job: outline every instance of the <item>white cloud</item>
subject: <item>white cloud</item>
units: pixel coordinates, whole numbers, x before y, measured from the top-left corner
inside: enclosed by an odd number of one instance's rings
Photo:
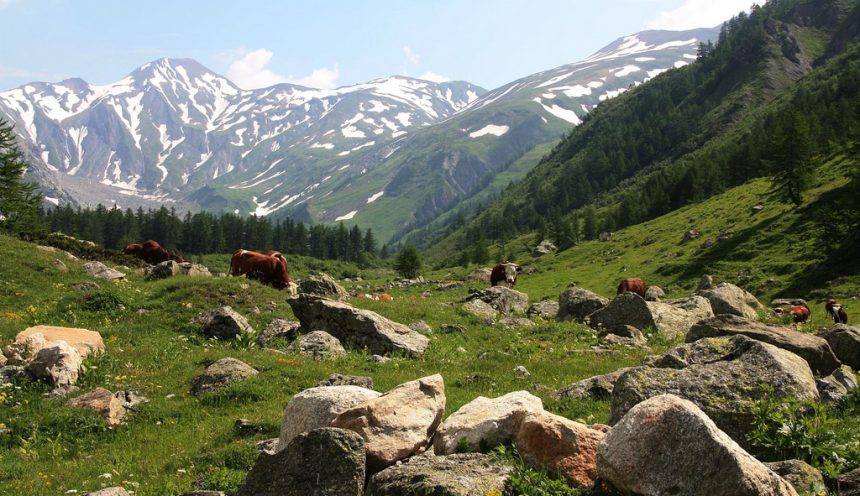
[[[339,77],[339,69],[337,63],[331,68],[321,68],[315,69],[308,75],[301,77],[297,77],[290,75],[282,75],[266,68],[273,57],[273,52],[262,48],[251,51],[239,50],[229,66],[227,73],[228,78],[241,88],[248,89],[264,88],[281,83],[290,83],[315,88],[327,89],[334,88]]]
[[[415,65],[419,64],[420,60],[420,56],[416,53],[412,51],[411,47],[407,46],[403,46],[402,50],[407,59],[411,64]]]
[[[3,9],[7,7],[16,1],[18,0],[0,0],[0,9]]]
[[[445,76],[428,71],[417,78],[429,81],[439,83],[449,82],[451,79]]]
[[[760,4],[764,2],[757,0],[684,0],[683,4],[675,9],[662,12],[645,24],[648,29],[683,30],[698,28],[705,28],[717,26],[742,11],[748,11],[753,3]]]

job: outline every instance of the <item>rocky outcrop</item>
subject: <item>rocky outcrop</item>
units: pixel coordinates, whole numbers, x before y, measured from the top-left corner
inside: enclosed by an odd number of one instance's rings
[[[637,405],[622,418],[605,437],[598,447],[597,462],[599,477],[624,495],[669,495],[750,496],[796,496],[796,492],[788,483],[750,455],[714,424],[708,416],[693,403],[673,395],[659,395]]]
[[[417,453],[428,445],[432,436],[441,422],[445,405],[444,383],[441,375],[434,375],[399,385],[385,394],[342,412],[332,421],[331,426],[355,431],[365,440],[367,452],[367,468],[370,473],[374,473]]]
[[[588,316],[609,304],[609,300],[588,290],[572,285],[559,295],[558,304],[557,320],[562,321],[569,321],[584,322]]]
[[[238,496],[362,496],[365,479],[365,455],[364,442],[360,436],[348,430],[329,428],[320,428],[297,436],[282,450],[273,455],[262,453],[249,473],[243,485],[237,492]]]
[[[645,293],[645,297],[646,301],[650,301],[655,302],[660,301],[665,295],[664,290],[658,286],[652,285],[647,288]]]
[[[192,393],[196,395],[212,391],[227,385],[233,382],[243,380],[256,375],[259,373],[256,369],[245,363],[236,359],[227,357],[218,360],[210,365],[204,370],[203,374],[194,379],[192,389]]]
[[[298,338],[291,347],[301,354],[309,357],[315,360],[322,360],[334,358],[345,355],[346,351],[339,340],[330,334],[324,331],[313,331]]]
[[[467,313],[483,319],[494,319],[498,316],[498,311],[487,303],[478,299],[466,301],[462,306],[462,309]]]
[[[119,486],[105,488],[94,492],[89,492],[83,493],[83,496],[129,496],[129,494],[123,487]]]
[[[282,339],[288,341],[292,341],[297,337],[300,326],[300,322],[278,318],[271,320],[257,338],[257,344],[262,347],[269,347],[275,339]]]
[[[602,431],[593,429],[583,424],[546,412],[528,414],[523,421],[515,439],[515,443],[519,453],[528,465],[539,470],[545,470],[563,476],[573,488],[588,488],[594,485],[597,475],[597,447],[605,435]]]
[[[512,467],[489,455],[473,453],[444,456],[416,456],[402,464],[390,467],[376,474],[370,479],[367,489],[367,496],[403,496],[426,495],[440,496],[487,495],[500,495],[504,492]]]
[[[332,374],[326,379],[318,383],[316,387],[322,387],[341,386],[345,385],[356,386],[372,390],[373,388],[373,382],[372,378],[365,376],[356,376],[350,375]]]
[[[423,354],[429,343],[429,339],[402,324],[394,322],[371,311],[353,307],[345,303],[303,294],[288,300],[304,331],[322,330],[338,338],[344,345],[362,349],[367,348],[372,354],[383,354],[399,352],[414,356]]]
[[[837,357],[841,362],[850,366],[855,370],[860,370],[860,329],[842,324],[838,324],[816,334],[826,340]]]
[[[11,366],[20,365],[25,365],[31,361],[41,349],[47,345],[47,341],[42,333],[34,333],[23,336],[19,333],[14,342],[4,347],[3,352],[5,363]]]
[[[620,376],[631,368],[622,368],[613,372],[584,379],[556,391],[553,396],[557,399],[606,399],[610,398],[613,392],[615,383]]]
[[[490,449],[512,440],[518,431],[523,420],[527,414],[543,412],[543,405],[541,399],[524,391],[517,391],[492,399],[481,396],[464,405],[445,420],[437,430],[433,440],[434,450],[437,455],[445,455],[465,451],[478,451],[484,448]]]
[[[546,300],[532,304],[528,309],[526,313],[529,318],[539,318],[547,320],[554,320],[557,318],[559,311],[559,303],[555,301]]]
[[[667,337],[671,339],[682,336],[698,321],[703,318],[713,317],[709,304],[703,297],[693,297],[663,302],[652,302],[646,301],[637,294],[629,292],[618,296],[605,307],[588,316],[588,324],[592,327],[598,329],[603,328],[610,332],[625,329],[627,325],[642,330],[650,328],[659,330]]]
[[[821,472],[804,461],[798,460],[787,460],[775,462],[764,463],[765,466],[791,484],[798,493],[803,494],[813,494],[817,495],[826,493],[825,481]]]
[[[176,261],[168,260],[158,264],[146,267],[144,270],[145,278],[148,280],[157,280],[171,278],[180,274],[181,273],[179,265]]]
[[[509,315],[513,313],[524,313],[528,306],[528,295],[504,286],[494,286],[483,290],[470,290],[471,294],[468,298],[465,303],[476,300],[482,301],[497,311],[505,315]]]
[[[828,403],[837,403],[858,387],[858,382],[857,377],[852,369],[848,365],[843,365],[832,372],[829,376],[816,380],[817,387],[822,401]]]
[[[41,334],[47,344],[53,343],[62,340],[77,350],[81,357],[85,358],[91,354],[99,354],[103,352],[105,347],[102,337],[98,332],[80,328],[72,328],[53,326],[40,325],[25,329],[16,335],[15,341],[23,340],[32,335],[37,334]]]
[[[708,299],[715,315],[726,314],[731,314],[755,320],[759,319],[758,312],[766,309],[752,294],[730,283],[723,283],[707,288],[701,289],[696,293]]]
[[[764,398],[794,398],[802,400],[818,400],[819,396],[811,369],[803,359],[785,350],[740,335],[731,337],[708,338],[674,349],[654,362],[654,367],[635,367],[625,372],[615,381],[612,399],[610,423],[615,423],[637,404],[649,398],[665,394],[674,394],[694,402],[724,431],[742,445],[746,445],[746,435],[751,428],[751,410],[757,400]]]
[[[115,426],[121,424],[125,417],[126,413],[126,409],[113,393],[103,388],[98,387],[92,391],[68,401],[65,405],[75,408],[83,408],[93,411],[104,419],[108,426]]]
[[[381,393],[362,387],[351,385],[337,385],[333,386],[309,388],[293,396],[288,403],[283,413],[278,446],[278,451],[284,448],[299,434],[330,425],[331,421],[335,419],[339,413],[378,397]]]
[[[489,283],[490,281],[492,270],[491,268],[482,268],[478,269],[465,276],[465,280],[467,281],[482,282]]]
[[[83,361],[77,350],[61,340],[50,344],[41,349],[27,365],[25,369],[38,379],[46,380],[55,386],[63,386],[72,385],[77,382],[81,365]]]
[[[83,269],[90,275],[94,277],[110,281],[126,278],[126,274],[114,269],[108,267],[102,263],[97,261],[91,261],[83,264]]]
[[[349,298],[349,293],[330,276],[324,273],[316,275],[312,275],[301,281],[299,285],[299,292],[303,294],[307,294],[319,296],[337,300],[345,300]]]
[[[254,333],[255,331],[244,317],[235,311],[229,306],[225,306],[217,309],[200,315],[196,317],[202,324],[202,331],[205,336],[220,339],[234,339],[238,334],[249,333]]]
[[[547,240],[543,240],[534,248],[533,253],[534,256],[538,257],[554,253],[558,251],[558,248],[551,241]]]

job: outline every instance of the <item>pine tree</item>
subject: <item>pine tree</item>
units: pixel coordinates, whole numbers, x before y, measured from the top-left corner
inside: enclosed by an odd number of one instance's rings
[[[772,193],[792,202],[796,206],[800,206],[803,200],[803,192],[807,187],[814,171],[814,165],[811,159],[813,151],[813,144],[810,137],[809,124],[802,114],[793,108],[786,113],[773,141],[773,148],[768,159],[764,159],[766,168],[773,174],[772,186]]]
[[[23,175],[27,168],[27,164],[22,160],[23,156],[17,144],[12,125],[0,118],[0,229],[13,232],[37,231],[42,229],[42,223],[39,215],[42,196],[38,193],[36,184],[23,182]]]
[[[375,238],[370,228],[368,228],[365,233],[363,243],[363,252],[370,254],[375,255],[377,251],[376,242]]]
[[[404,278],[414,278],[418,276],[422,268],[422,262],[420,256],[415,248],[411,245],[407,245],[397,255],[394,266],[395,270]]]

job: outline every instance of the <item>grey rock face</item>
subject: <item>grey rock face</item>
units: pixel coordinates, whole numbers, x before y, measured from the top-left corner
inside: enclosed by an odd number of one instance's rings
[[[577,382],[558,390],[554,393],[554,397],[558,399],[606,399],[610,398],[613,392],[615,383],[620,376],[631,368],[622,368],[610,373],[591,377]]]
[[[64,341],[56,341],[41,349],[31,361],[27,364],[26,368],[35,378],[46,380],[55,386],[61,386],[72,385],[76,383],[83,360],[80,354],[71,346]]]
[[[202,375],[195,378],[192,389],[193,394],[202,394],[219,388],[236,381],[243,380],[258,374],[257,370],[245,363],[230,357],[220,359],[207,367]]]
[[[122,487],[118,486],[116,487],[112,487],[106,488],[93,492],[89,492],[85,493],[85,496],[129,496],[129,493]]]
[[[555,320],[559,312],[559,303],[555,301],[546,300],[532,304],[527,310],[527,316],[531,318],[541,318],[547,320]]]
[[[514,313],[524,313],[528,306],[528,295],[504,286],[495,286],[482,290],[475,291],[468,297],[467,301],[479,300],[501,313],[507,315]]]
[[[411,329],[423,335],[428,335],[433,333],[432,327],[422,320],[420,321],[412,322],[407,326]]]
[[[283,339],[289,341],[294,340],[297,336],[301,324],[297,321],[293,321],[279,318],[276,318],[269,322],[263,331],[257,336],[257,344],[262,347],[266,347],[270,346],[274,339]]]
[[[126,277],[126,275],[119,271],[108,267],[102,263],[97,261],[90,261],[83,265],[84,270],[89,274],[94,277],[110,281],[118,279],[122,279]]]
[[[313,331],[300,337],[294,342],[293,347],[303,355],[309,356],[315,360],[323,360],[345,355],[346,351],[339,340],[330,334],[324,331]]]
[[[318,383],[317,387],[339,386],[344,385],[358,386],[366,389],[373,390],[373,382],[372,378],[365,376],[358,376],[335,374],[333,374],[326,379]]]
[[[646,301],[659,301],[666,295],[662,288],[652,285],[647,288],[645,293],[645,297]]]
[[[764,465],[791,484],[798,493],[817,494],[825,490],[825,485],[823,476],[821,472],[804,461],[798,460],[787,460],[783,461],[764,463]]]
[[[817,387],[822,401],[828,403],[834,403],[840,401],[852,391],[858,387],[857,377],[852,369],[845,364],[835,370],[829,376],[816,380]]]
[[[535,247],[533,251],[533,255],[537,257],[554,253],[559,249],[550,241],[548,240],[543,240]]]
[[[208,313],[207,316],[202,318],[206,321],[202,324],[202,332],[208,337],[212,337],[220,339],[232,339],[242,333],[253,333],[254,330],[243,316],[236,312],[230,306],[225,306]]]
[[[818,400],[819,396],[812,373],[807,363],[798,356],[774,346],[739,335],[727,338],[706,338],[671,351],[656,361],[654,367],[635,367],[627,371],[616,380],[613,391],[610,423],[618,422],[633,406],[649,398],[664,394],[673,394],[692,401],[700,408],[724,431],[742,445],[746,445],[746,435],[751,427],[751,409],[756,401],[765,397],[807,400]],[[773,391],[768,391],[762,386],[769,386]]]
[[[639,404],[628,412],[603,439],[597,449],[597,467],[599,476],[622,494],[628,495],[729,496],[793,496],[797,494],[790,484],[774,473],[746,452],[724,433],[695,404],[673,395],[659,395]]]
[[[308,294],[325,297],[338,300],[344,300],[349,298],[349,293],[329,275],[322,273],[322,274],[310,276],[303,280],[299,285],[299,293]]]
[[[479,299],[475,299],[466,302],[462,305],[462,309],[467,313],[480,318],[489,319],[495,319],[498,313],[498,311],[487,303]]]
[[[788,327],[773,326],[743,317],[729,314],[723,314],[710,319],[700,321],[692,327],[686,337],[686,342],[693,342],[705,337],[744,335],[753,339],[771,344],[780,348],[793,352],[806,360],[814,372],[819,375],[827,375],[839,367],[840,363],[825,339],[801,332]]]
[[[321,428],[297,436],[282,450],[273,455],[261,454],[238,492],[236,496],[362,496],[365,477],[365,448],[363,439],[357,434],[347,430],[332,428]]]
[[[715,315],[726,314],[730,314],[744,317],[754,320],[758,319],[758,312],[766,308],[750,293],[730,283],[722,283],[707,289],[701,289],[697,293],[710,301],[713,311]]]
[[[179,263],[172,260],[167,260],[156,265],[144,268],[144,272],[147,280],[156,280],[170,278],[180,274],[181,272]]]
[[[824,338],[829,344],[836,356],[844,363],[850,366],[855,370],[860,370],[860,329],[842,324],[838,324],[823,331],[818,333],[818,336]]]
[[[429,339],[406,326],[387,319],[371,311],[356,308],[344,303],[304,294],[287,300],[306,331],[323,330],[337,338],[345,345],[361,349],[367,347],[370,352],[376,354],[385,354],[393,352],[402,352],[412,356],[422,355],[429,344]]]
[[[442,456],[417,456],[400,465],[390,467],[376,474],[370,479],[366,495],[371,496],[408,496],[419,495],[449,496],[502,494],[509,478],[511,467],[488,455],[473,453]]]
[[[293,396],[285,408],[282,418],[279,439],[278,450],[283,449],[299,434],[323,427],[328,427],[332,420],[341,412],[374,398],[380,397],[381,393],[353,385],[336,385],[307,389]]]
[[[572,286],[559,295],[558,305],[557,320],[562,321],[571,321],[584,322],[589,315],[603,308],[609,304],[609,300],[588,290],[574,286]]]

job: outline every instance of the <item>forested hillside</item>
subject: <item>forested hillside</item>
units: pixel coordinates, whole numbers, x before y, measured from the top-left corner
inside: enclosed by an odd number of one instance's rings
[[[860,128],[860,47],[857,43],[858,3],[854,0],[778,0],[734,18],[723,26],[717,45],[700,44],[697,63],[662,75],[598,108],[547,156],[523,181],[507,188],[496,201],[437,243],[431,251],[441,261],[462,262],[461,248],[485,241],[507,240],[531,231],[547,235],[565,248],[580,239],[594,239],[601,231],[610,231],[660,216],[757,177],[774,176],[774,192],[779,198],[802,205],[803,190],[821,157],[841,148],[855,154]]]

